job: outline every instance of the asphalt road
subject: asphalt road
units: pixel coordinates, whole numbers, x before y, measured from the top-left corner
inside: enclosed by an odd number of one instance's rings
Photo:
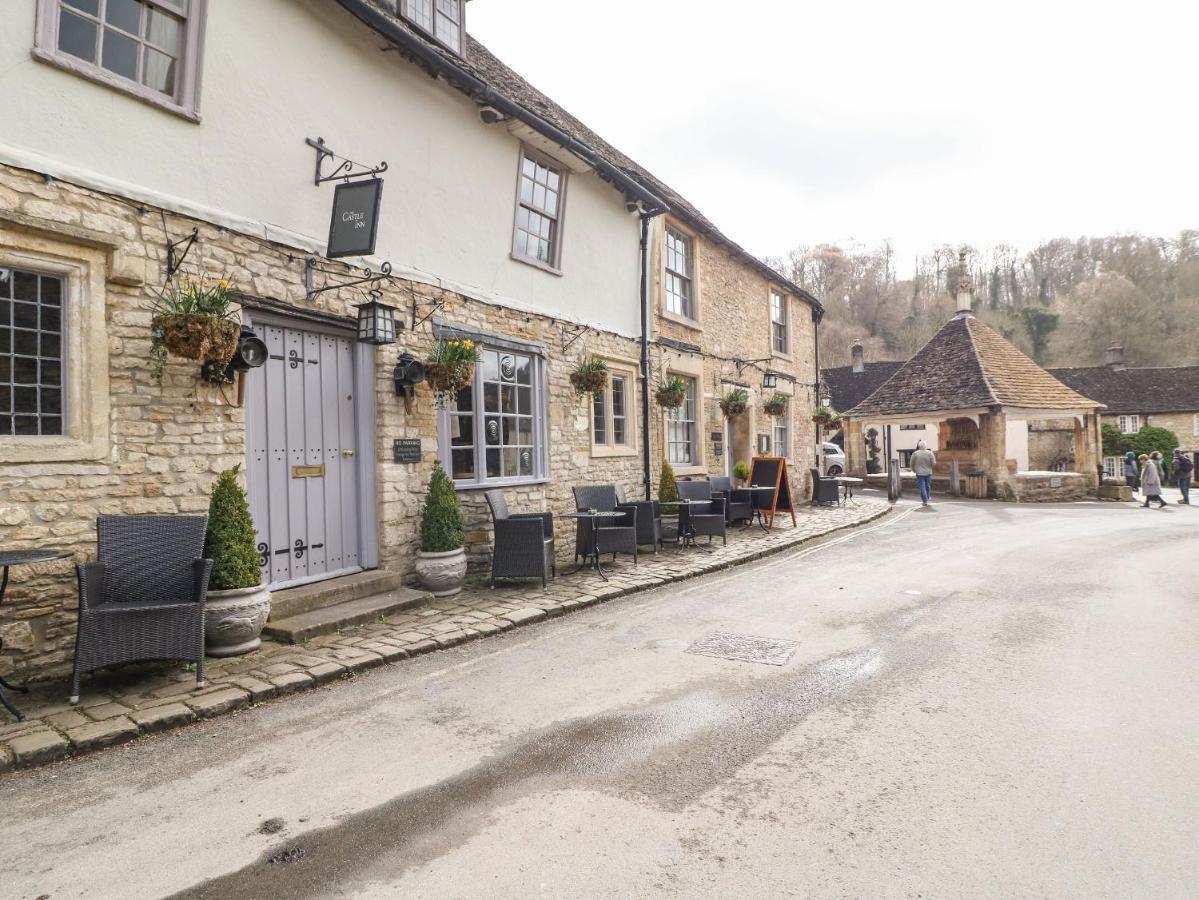
[[[1110,503],[1044,507],[960,502],[927,512],[904,509],[875,526],[714,577],[623,599],[557,620],[373,672],[344,683],[90,757],[0,779],[0,896],[24,898],[267,897],[1196,897],[1199,887],[1199,509],[1144,510]],[[784,666],[742,662],[683,652],[712,631],[796,641],[795,653]]]

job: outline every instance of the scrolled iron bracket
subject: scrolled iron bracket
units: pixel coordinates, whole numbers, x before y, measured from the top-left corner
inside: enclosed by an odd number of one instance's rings
[[[390,262],[383,262],[378,273],[368,268],[363,270],[365,274],[360,278],[325,285],[319,288],[315,286],[315,275],[318,271],[326,276],[343,274],[318,267],[316,258],[312,256],[305,256],[306,299],[310,301],[325,292],[364,285],[370,285],[369,291],[373,289],[377,290],[377,286],[382,283],[395,284],[395,280],[392,276],[392,266]]]
[[[305,138],[305,143],[316,150],[316,157],[314,183],[317,186],[330,181],[342,180],[348,182],[354,179],[374,177],[387,171],[388,165],[384,160],[372,168],[336,154],[326,145],[322,136],[315,139]],[[323,170],[325,160],[332,160],[338,164],[331,173],[325,174]]]

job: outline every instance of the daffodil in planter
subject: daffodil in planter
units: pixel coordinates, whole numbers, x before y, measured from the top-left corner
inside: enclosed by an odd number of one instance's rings
[[[449,404],[457,393],[471,382],[475,369],[480,357],[479,349],[474,341],[469,339],[445,339],[436,341],[426,362],[426,381],[435,393],[438,405],[443,407]]]
[[[232,358],[237,348],[240,326],[230,281],[223,278],[213,282],[203,278],[171,280],[158,293],[153,306],[151,354],[153,378],[161,384],[168,353],[185,359],[214,361],[223,365]]]

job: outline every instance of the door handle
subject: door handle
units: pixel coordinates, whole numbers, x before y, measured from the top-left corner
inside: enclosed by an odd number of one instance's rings
[[[347,458],[355,456],[355,451],[352,449],[345,449],[342,451],[342,455]]]

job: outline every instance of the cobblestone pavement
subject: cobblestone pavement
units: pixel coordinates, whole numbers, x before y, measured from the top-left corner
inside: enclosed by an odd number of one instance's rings
[[[610,577],[606,582],[588,570],[565,576],[573,567],[559,567],[559,576],[545,589],[522,583],[490,589],[481,584],[470,586],[459,595],[409,609],[378,622],[292,645],[264,641],[260,650],[246,656],[206,661],[207,688],[196,690],[193,673],[178,664],[162,663],[127,666],[87,679],[78,707],[67,704],[68,684],[64,681],[36,685],[29,695],[13,695],[28,720],[0,726],[0,771],[29,767],[123,743],[141,734],[166,730],[304,690],[369,669],[553,617],[623,595],[727,568],[884,515],[890,507],[883,499],[863,498],[847,508],[802,509],[795,528],[780,516],[770,534],[757,527],[730,529],[727,547],[715,542],[709,551],[669,548],[657,554],[643,553],[637,566],[627,556],[604,568]]]

